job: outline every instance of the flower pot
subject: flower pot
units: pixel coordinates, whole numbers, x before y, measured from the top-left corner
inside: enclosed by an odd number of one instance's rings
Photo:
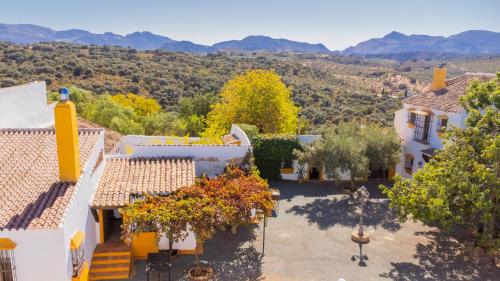
[[[201,264],[200,266],[200,270],[197,270],[197,268],[195,265],[187,269],[186,273],[188,280],[195,281],[205,281],[212,280],[214,273],[212,267],[207,264]]]

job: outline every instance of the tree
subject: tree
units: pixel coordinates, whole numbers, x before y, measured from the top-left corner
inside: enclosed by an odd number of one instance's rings
[[[164,197],[147,195],[144,200],[139,200],[121,209],[123,216],[123,232],[124,240],[127,244],[131,243],[134,235],[144,232],[156,232],[158,241],[163,234],[168,238],[169,244],[169,250],[171,254],[173,250],[173,243],[179,242],[185,239],[188,234],[188,223],[192,218],[192,213],[191,206],[182,200],[177,200],[172,197]],[[170,254],[167,261],[170,263]]]
[[[196,115],[202,117],[206,117],[210,111],[212,106],[217,100],[217,96],[212,93],[208,93],[204,94],[198,94],[193,97],[184,97],[179,100],[179,107],[178,111],[182,118],[188,118],[193,115]]]
[[[161,107],[155,99],[150,98],[130,93],[126,95],[119,94],[112,96],[111,99],[121,106],[128,107],[132,109],[137,115],[141,116],[145,116],[159,112],[161,109]]]
[[[326,129],[323,133],[321,139],[308,146],[294,152],[299,161],[299,163],[323,167],[327,176],[340,182],[342,173],[349,173],[350,177],[351,188],[354,189],[355,183],[355,179],[368,176],[370,172],[370,167],[387,169],[397,164],[400,146],[396,134],[392,131],[373,124],[362,125],[357,123],[344,123],[333,129]]]
[[[294,133],[297,127],[297,117],[298,109],[291,100],[290,91],[275,72],[264,70],[253,70],[237,76],[225,84],[221,92],[221,101],[214,105],[213,109],[208,115],[207,123],[209,128],[203,134],[209,136],[220,136],[226,133],[232,123],[243,123],[258,126],[260,133]]]
[[[131,108],[122,106],[116,102],[108,95],[102,95],[93,103],[89,106],[88,111],[85,117],[91,121],[103,126],[117,131],[123,134],[144,134],[144,129],[137,115]]]
[[[221,213],[223,223],[231,226],[234,228],[241,225],[248,225],[259,219],[270,215],[274,204],[271,197],[268,183],[250,170],[247,174],[238,167],[232,164],[227,166],[225,172],[221,175],[213,179],[201,179],[198,184],[201,186],[208,196],[219,199],[224,207]],[[252,212],[259,210],[259,213],[252,214]]]
[[[498,249],[499,243],[495,223],[500,211],[498,201],[500,190],[500,74],[494,80],[481,83],[476,81],[471,84],[466,93],[461,99],[463,105],[468,114],[465,128],[453,128],[447,131],[447,142],[426,165],[415,173],[412,179],[407,179],[397,176],[393,188],[381,186],[391,201],[391,206],[403,221],[411,217],[415,220],[420,220],[428,224],[436,224],[445,229],[452,229],[457,226],[468,231],[472,240],[478,245],[488,248]]]
[[[215,197],[209,197],[199,185],[193,185],[193,186],[181,189],[175,195],[176,200],[181,201],[184,209],[188,212],[189,220],[189,229],[193,231],[196,237],[197,245],[203,245],[205,241],[211,238],[215,233],[217,228],[222,224],[222,220],[220,218],[220,207],[222,204],[218,203],[219,199]],[[196,265],[196,270],[200,275],[202,270],[199,261],[198,247],[195,251]]]

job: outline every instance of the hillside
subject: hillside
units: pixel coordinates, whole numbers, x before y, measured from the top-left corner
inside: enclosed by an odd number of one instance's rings
[[[59,42],[61,43],[42,43],[23,46],[9,43],[0,43],[0,86],[5,87],[20,84],[36,79],[45,80],[50,90],[56,90],[63,85],[73,85],[90,90],[98,95],[107,92],[112,94],[130,92],[153,97],[168,111],[178,111],[178,102],[181,97],[192,97],[198,94],[219,93],[223,84],[236,74],[252,69],[270,69],[276,71],[291,90],[294,102],[302,108],[302,113],[310,122],[309,130],[313,131],[321,126],[354,119],[375,121],[387,126],[392,126],[393,114],[400,106],[400,101],[406,88],[413,92],[424,90],[432,74],[432,67],[439,62],[433,61],[409,61],[403,64],[394,61],[345,57],[330,55],[310,55],[257,53],[242,54],[220,53],[205,56],[185,53],[177,53],[158,50],[154,51],[139,51],[132,49],[116,47],[83,46]],[[500,71],[500,57],[482,57],[484,58],[453,60],[447,61],[450,77],[468,71]]]

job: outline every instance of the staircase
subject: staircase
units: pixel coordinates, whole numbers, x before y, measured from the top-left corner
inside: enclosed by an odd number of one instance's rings
[[[125,279],[129,277],[132,259],[130,247],[121,242],[109,242],[104,244],[98,244],[93,254],[93,256],[89,276],[89,280],[102,280]]]

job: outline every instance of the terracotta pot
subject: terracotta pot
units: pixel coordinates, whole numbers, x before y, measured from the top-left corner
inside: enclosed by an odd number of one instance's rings
[[[188,269],[187,270],[186,274],[188,279],[192,281],[205,281],[212,280],[214,274],[213,270],[209,265],[203,264],[199,266],[201,267],[204,274],[202,275],[195,275],[196,266],[194,266]]]

